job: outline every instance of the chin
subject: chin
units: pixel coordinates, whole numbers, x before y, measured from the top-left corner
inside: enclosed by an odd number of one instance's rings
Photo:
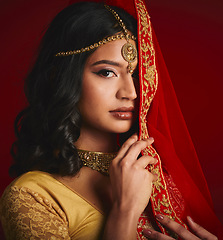
[[[131,128],[132,126],[132,124],[126,124],[124,127],[124,123],[121,127],[120,125],[115,127],[114,128],[114,133],[115,133],[119,134],[128,132]]]

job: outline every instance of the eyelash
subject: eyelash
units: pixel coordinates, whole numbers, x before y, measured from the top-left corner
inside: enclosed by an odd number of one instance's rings
[[[105,78],[110,78],[104,74],[108,73],[113,73],[116,78],[117,76],[114,72],[114,71],[106,69],[103,69],[97,72],[93,72],[96,74]],[[139,79],[138,72],[139,71],[137,71],[133,73],[132,76],[133,79]]]
[[[106,73],[112,73],[116,78],[117,76],[114,72],[114,71],[106,69],[103,69],[97,72],[93,72],[96,74],[103,77],[108,78],[109,78],[108,74],[106,77]]]

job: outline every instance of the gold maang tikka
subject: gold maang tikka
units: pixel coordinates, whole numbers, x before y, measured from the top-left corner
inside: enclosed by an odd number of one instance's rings
[[[107,10],[111,12],[118,22],[120,26],[123,30],[122,33],[107,37],[98,42],[84,48],[82,48],[78,50],[73,50],[64,52],[60,52],[55,55],[56,56],[68,56],[82,53],[88,51],[92,50],[100,46],[109,42],[117,40],[124,39],[128,42],[123,45],[123,46],[121,50],[122,56],[124,60],[128,62],[128,70],[131,75],[133,72],[132,62],[134,62],[137,58],[137,50],[134,45],[130,43],[130,39],[135,41],[136,37],[135,36],[130,34],[122,20],[119,16],[110,6],[106,5],[104,5]]]
[[[137,58],[137,51],[134,45],[130,43],[131,36],[130,36],[129,32],[126,27],[122,20],[116,12],[107,5],[104,6],[113,14],[113,15],[116,19],[123,30],[123,34],[125,35],[125,40],[126,38],[127,43],[124,44],[121,50],[122,55],[124,59],[124,60],[128,62],[128,69],[131,74],[133,73],[132,62],[134,62]]]

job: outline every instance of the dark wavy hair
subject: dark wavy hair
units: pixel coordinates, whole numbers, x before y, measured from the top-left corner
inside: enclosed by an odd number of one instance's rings
[[[122,31],[117,21],[111,13],[105,9],[104,4],[89,2],[81,2],[67,7],[56,16],[50,25],[43,38],[39,49],[39,53],[35,63],[25,82],[25,91],[29,106],[19,113],[15,121],[15,131],[17,139],[12,146],[11,152],[14,159],[14,162],[9,171],[11,176],[18,176],[30,170],[38,170],[61,175],[75,175],[82,168],[82,163],[78,156],[77,151],[73,143],[77,140],[80,134],[81,120],[80,114],[76,106],[80,98],[82,81],[82,75],[85,63],[92,51],[70,56],[62,57],[55,57],[55,54],[61,51],[76,50],[93,44],[101,40],[105,37],[110,36]],[[137,37],[137,31],[136,20],[130,15],[121,9],[114,7],[113,9],[118,13],[128,29]]]

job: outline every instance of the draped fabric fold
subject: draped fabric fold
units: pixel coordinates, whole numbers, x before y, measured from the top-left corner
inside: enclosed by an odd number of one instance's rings
[[[118,1],[111,0],[106,3],[120,7],[124,9],[137,19],[138,25],[139,70],[140,86],[140,105],[139,120],[140,128],[139,132],[140,138],[145,138],[150,136],[154,137],[155,141],[152,147],[147,148],[143,153],[156,157],[159,161],[155,166],[148,169],[158,175],[158,181],[154,185],[153,192],[150,200],[154,214],[160,213],[168,216],[187,228],[186,223],[186,216],[190,215],[192,218],[208,230],[217,235],[219,239],[223,238],[222,226],[214,212],[210,193],[195,150],[184,120],[166,67],[154,32],[152,28],[146,4],[143,0],[136,0],[128,1],[124,0]],[[179,194],[183,196],[182,200],[179,196],[179,202],[173,199],[174,192],[172,188],[179,189]],[[146,225],[149,217],[145,211],[139,221]],[[169,234],[164,228],[158,224],[162,232]]]
[[[155,141],[152,147],[147,149],[142,153],[154,156],[158,159],[158,164],[148,169],[158,175],[158,181],[154,184],[154,188],[152,196],[150,200],[152,209],[154,215],[160,213],[168,216],[186,227],[186,216],[189,215],[201,225],[211,232],[217,235],[219,239],[223,239],[222,225],[214,214],[211,197],[198,159],[192,142],[178,104],[177,99],[156,38],[151,25],[146,4],[143,0],[109,0],[105,1],[108,5],[121,7],[137,19],[138,23],[139,55],[139,68],[141,89],[139,118],[140,120],[140,138],[145,138],[150,136],[154,137]],[[148,224],[149,218],[148,213],[146,210],[139,220],[138,235],[138,239],[141,239],[141,230]],[[52,16],[68,5],[79,1],[77,0],[58,2],[54,13],[51,8]],[[33,46],[28,45],[24,51],[29,51]],[[160,226],[161,231],[168,234],[165,229]],[[103,0],[96,0],[93,2],[104,2]],[[39,33],[43,30],[38,29]]]
[[[160,50],[155,34],[153,32],[153,41],[155,46],[157,62],[157,66],[159,79],[159,85],[155,96],[147,116],[147,126],[149,135],[155,137],[154,147],[158,153],[162,161],[162,168],[166,170],[172,176],[175,183],[182,194],[185,201],[185,211],[181,219],[185,221],[186,216],[189,215],[202,226],[219,236],[219,240],[223,237],[222,229],[222,225],[216,217],[213,209],[213,205],[208,187],[198,159],[191,139],[181,112],[173,87]]]

